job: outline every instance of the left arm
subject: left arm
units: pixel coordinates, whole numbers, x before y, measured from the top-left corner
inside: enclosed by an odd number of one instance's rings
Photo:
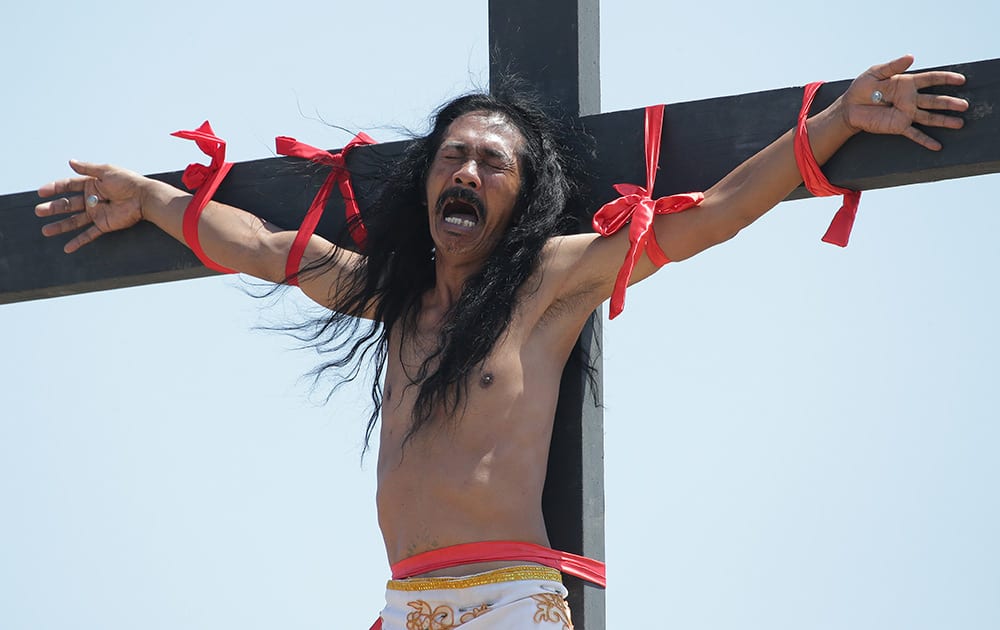
[[[940,150],[941,144],[916,128],[914,124],[955,129],[962,127],[963,119],[929,110],[961,112],[969,108],[965,99],[918,93],[920,89],[937,85],[962,85],[965,79],[961,74],[939,71],[901,75],[913,63],[913,57],[908,55],[891,62],[874,66],[857,78],[843,95],[829,107],[808,120],[809,141],[817,162],[822,165],[851,137],[859,132],[902,135],[930,150]],[[683,260],[731,238],[780,202],[802,181],[794,156],[792,129],[739,166],[707,191],[702,204],[682,212],[654,217],[653,224],[657,241],[670,260]],[[560,293],[578,295],[582,286],[592,297],[584,307],[592,309],[610,296],[615,277],[629,247],[627,229],[606,238],[591,234],[566,237],[558,248],[558,256],[565,259],[555,267],[567,270]],[[633,271],[630,283],[636,283],[657,270],[644,254]],[[876,89],[884,94],[884,103],[875,104],[871,98]]]
[[[949,72],[930,72],[911,75],[900,74],[912,64],[914,58],[908,55],[894,61],[872,67],[856,79],[844,94],[829,107],[808,120],[809,141],[817,162],[822,165],[852,136],[859,132],[902,135],[930,150],[940,151],[941,144],[913,126],[913,124],[958,129],[964,124],[961,118],[931,112],[927,110],[964,111],[969,106],[966,101],[952,97],[917,93],[919,89],[935,85],[959,85],[965,82],[962,75]],[[658,241],[671,261],[683,260],[734,236],[780,202],[802,182],[793,152],[793,129],[735,169],[705,193],[705,199],[701,206],[682,213],[658,216],[654,222]],[[871,94],[878,89],[885,95],[885,103],[873,103]]]

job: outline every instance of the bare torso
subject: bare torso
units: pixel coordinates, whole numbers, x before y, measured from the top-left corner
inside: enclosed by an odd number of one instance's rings
[[[604,240],[594,234],[553,237],[544,244],[534,271],[519,287],[510,322],[469,380],[456,412],[439,411],[408,440],[420,366],[438,344],[440,330],[469,279],[487,264],[514,220],[515,206],[522,194],[521,155],[527,152],[525,138],[503,114],[472,110],[450,123],[427,173],[425,188],[428,223],[435,250],[435,286],[423,295],[416,321],[401,335],[399,319],[389,338],[378,462],[377,514],[391,564],[419,553],[462,543],[506,540],[548,545],[541,500],[562,370],[588,315],[610,295],[617,271],[630,245],[625,231]],[[436,575],[463,575],[497,566],[480,564],[452,567]],[[652,264],[640,261],[632,278],[638,280],[652,272]],[[547,212],[552,209],[534,208],[531,212]]]
[[[398,333],[391,338],[385,384],[378,464],[378,518],[391,564],[418,553],[455,544],[493,540],[514,540],[548,545],[540,500],[547,467],[549,445],[563,366],[590,308],[553,308],[550,291],[545,285],[520,300],[511,324],[469,382],[467,396],[457,418],[436,418],[404,444],[417,391],[410,378],[426,354],[421,349],[435,341],[440,319],[433,308],[426,308],[420,317],[420,333],[402,346]],[[468,565],[438,572],[434,575],[460,575],[500,565]]]

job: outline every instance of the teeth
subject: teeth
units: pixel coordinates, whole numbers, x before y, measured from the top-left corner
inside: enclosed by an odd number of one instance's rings
[[[471,220],[455,216],[449,216],[444,218],[445,222],[463,227],[472,228],[476,226],[476,222]]]

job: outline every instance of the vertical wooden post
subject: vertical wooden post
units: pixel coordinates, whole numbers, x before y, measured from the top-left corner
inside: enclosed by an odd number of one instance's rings
[[[512,72],[526,80],[551,101],[562,104],[568,115],[577,116],[600,113],[599,38],[599,0],[490,0],[489,15],[491,85],[505,72]],[[594,401],[600,400],[602,379],[600,349],[601,315],[598,311],[591,317],[578,342],[578,349],[585,352],[596,369],[593,380],[582,366],[571,361],[563,374],[543,498],[543,508],[551,544],[555,548],[604,560],[604,488],[603,411]],[[566,578],[574,624],[578,630],[604,630],[606,623],[604,592],[572,578]]]
[[[502,72],[511,71],[533,84],[538,91],[563,106],[569,115],[582,116],[600,113],[599,22],[599,0],[489,0],[490,79],[492,84]]]

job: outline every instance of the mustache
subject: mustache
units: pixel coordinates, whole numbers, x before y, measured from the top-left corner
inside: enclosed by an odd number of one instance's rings
[[[444,190],[439,196],[435,206],[436,212],[442,212],[445,205],[450,201],[455,200],[467,203],[475,208],[478,215],[481,217],[485,215],[485,207],[481,199],[473,192],[469,188],[461,186],[454,186]]]

